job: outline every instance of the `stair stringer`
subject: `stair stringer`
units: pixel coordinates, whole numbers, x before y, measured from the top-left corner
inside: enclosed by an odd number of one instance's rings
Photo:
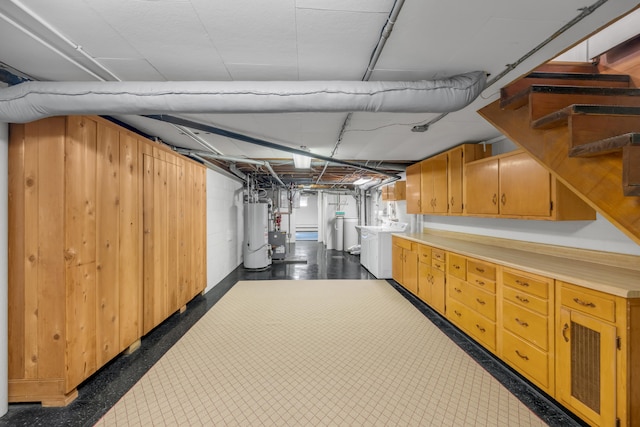
[[[545,130],[531,129],[527,107],[514,110],[501,110],[498,100],[477,111],[479,114],[517,145],[527,152],[572,191],[636,243],[640,245],[640,196],[624,196],[622,181],[622,157],[620,153],[612,153],[590,158],[572,158],[568,157],[570,136],[567,125]]]

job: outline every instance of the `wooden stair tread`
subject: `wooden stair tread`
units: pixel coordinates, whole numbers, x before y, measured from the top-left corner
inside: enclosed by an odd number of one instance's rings
[[[572,72],[577,73],[599,73],[599,69],[598,64],[591,62],[575,62],[571,61],[569,62],[561,61],[551,61],[547,63],[542,64],[535,69],[534,72],[551,72],[568,73]]]
[[[560,72],[534,71],[522,78],[502,88],[501,89],[501,99],[507,100],[525,90],[532,85],[562,85],[596,87],[618,87],[629,88],[631,84],[631,80],[629,75],[619,74],[602,74],[596,73]]]
[[[619,99],[623,97],[627,97],[632,98],[637,97],[638,104],[640,105],[640,89],[633,88],[580,86],[568,85],[532,85],[510,97],[499,100],[501,109],[517,109],[528,104],[530,97],[536,95],[548,96],[559,95],[569,95],[576,98],[576,102],[571,102],[571,104],[598,104],[609,105],[621,102],[606,102],[607,97],[615,97]],[[589,97],[595,98],[595,101],[588,101]],[[581,99],[588,100],[583,102]]]
[[[574,104],[554,112],[535,120],[531,122],[531,127],[535,129],[547,129],[567,124],[569,117],[576,115],[596,115],[619,116],[640,116],[640,106],[600,105],[602,104]],[[637,128],[640,132],[640,121]]]
[[[569,157],[589,157],[606,154],[622,150],[624,147],[634,145],[640,145],[640,133],[628,133],[609,138],[573,147],[569,150]]]

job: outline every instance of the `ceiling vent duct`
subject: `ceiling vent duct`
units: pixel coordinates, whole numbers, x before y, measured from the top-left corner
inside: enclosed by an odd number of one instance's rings
[[[486,74],[480,70],[439,80],[428,80],[409,82],[370,81],[362,82],[327,81],[307,81],[249,82],[241,81],[219,82],[26,82],[0,90],[0,121],[22,123],[52,116],[86,114],[105,115],[126,114],[213,113],[278,113],[301,112],[346,112],[357,111],[380,112],[435,113],[456,111],[468,105],[481,93],[486,83]]]

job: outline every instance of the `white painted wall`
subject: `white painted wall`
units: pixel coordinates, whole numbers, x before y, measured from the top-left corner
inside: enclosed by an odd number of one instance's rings
[[[8,267],[7,262],[0,262],[0,312],[5,313],[5,315],[0,316],[0,416],[4,415],[8,410],[8,319],[6,313],[8,313]],[[8,169],[8,123],[0,123],[0,171],[4,171],[0,175],[0,259],[4,260],[8,260],[8,177],[7,173]]]
[[[243,205],[243,183],[211,170],[207,170],[206,176],[207,206],[207,285],[206,292],[212,288],[238,266],[242,263],[242,243],[244,238]]]
[[[314,194],[300,196],[307,198],[307,206],[305,207],[301,206],[297,209],[293,209],[298,212],[296,212],[296,230],[301,226],[303,227],[318,226],[318,196]]]

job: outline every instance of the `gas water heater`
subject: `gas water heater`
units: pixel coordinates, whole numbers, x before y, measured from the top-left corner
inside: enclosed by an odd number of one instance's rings
[[[268,267],[271,263],[269,251],[270,249],[268,241],[268,203],[244,203],[245,234],[245,239],[243,247],[243,251],[244,267],[250,269],[260,269]]]

